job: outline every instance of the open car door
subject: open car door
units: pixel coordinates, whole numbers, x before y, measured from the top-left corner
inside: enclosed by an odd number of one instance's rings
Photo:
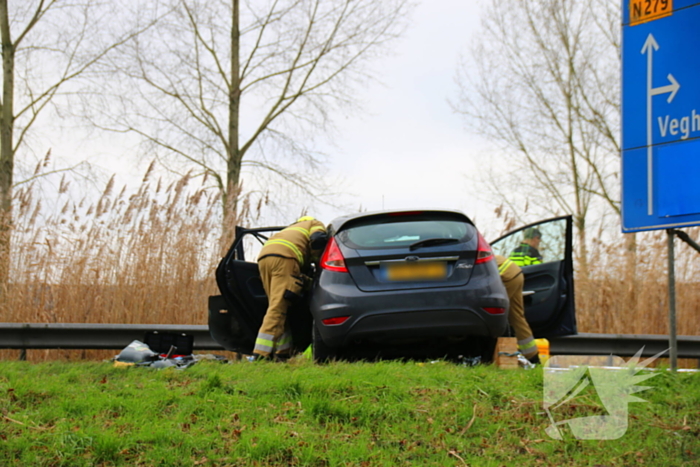
[[[216,279],[221,295],[209,296],[209,312],[208,323],[211,336],[218,343],[228,350],[252,355],[256,338],[268,306],[268,301],[261,281],[257,262],[245,260],[246,242],[263,244],[270,234],[281,230],[285,227],[270,227],[250,229],[236,227],[236,237],[231,247],[219,264],[216,271]],[[289,308],[287,317],[291,330],[294,346],[298,350],[304,350],[311,342],[312,319],[308,309],[308,303],[305,297],[301,302]]]
[[[541,242],[538,249],[542,257],[542,263],[521,267],[524,275],[524,285],[523,292],[526,318],[536,338],[545,338],[576,334],[575,302],[573,270],[573,261],[572,216],[565,216],[545,220],[522,227],[499,238],[491,243],[494,253],[507,257],[522,243],[524,230],[533,227],[541,231]]]

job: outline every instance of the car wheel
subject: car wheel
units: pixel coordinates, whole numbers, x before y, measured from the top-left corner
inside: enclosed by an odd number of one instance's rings
[[[484,363],[492,363],[494,351],[496,347],[497,342],[497,338],[487,337],[482,337],[481,342],[481,361]]]
[[[336,358],[336,354],[335,350],[327,345],[322,339],[316,324],[314,320],[312,335],[312,351],[313,361],[317,363],[325,363]]]

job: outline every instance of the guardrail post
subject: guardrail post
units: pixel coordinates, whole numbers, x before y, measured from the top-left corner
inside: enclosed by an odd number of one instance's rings
[[[21,361],[26,361],[26,349],[22,349],[20,350],[19,359]]]

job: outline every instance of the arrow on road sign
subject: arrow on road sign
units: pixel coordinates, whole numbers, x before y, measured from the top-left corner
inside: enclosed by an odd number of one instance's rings
[[[668,74],[667,77],[671,83],[671,84],[664,86],[656,88],[651,89],[651,95],[657,95],[666,93],[670,93],[669,98],[668,96],[667,102],[670,103],[673,99],[680,88],[679,83],[675,79],[672,74]]]
[[[681,86],[670,73],[666,76],[670,83],[669,85],[653,88],[652,80],[653,60],[653,52],[659,50],[659,45],[651,32],[647,38],[641,51],[642,54],[647,54],[647,153],[648,187],[648,215],[653,215],[653,198],[652,153],[652,96],[668,93],[667,103],[671,103]]]

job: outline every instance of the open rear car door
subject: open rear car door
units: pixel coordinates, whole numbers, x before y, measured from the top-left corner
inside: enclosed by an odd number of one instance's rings
[[[268,305],[268,300],[261,282],[257,262],[247,261],[245,256],[246,242],[263,244],[271,234],[283,229],[285,227],[270,227],[250,229],[236,227],[236,237],[231,247],[219,264],[216,271],[216,279],[221,295],[209,297],[209,314],[208,321],[210,333],[214,340],[228,350],[252,355],[256,338]],[[288,322],[290,326],[295,349],[303,351],[311,342],[312,319],[308,310],[308,302],[306,298],[288,309]]]
[[[512,251],[521,244],[524,230],[533,227],[538,229],[542,235],[539,251],[542,256],[542,263],[522,267],[525,281],[523,290],[526,318],[536,338],[545,338],[576,334],[575,299],[574,291],[573,262],[572,216],[565,216],[545,220],[522,227],[499,238],[491,243],[494,253],[509,257]]]

